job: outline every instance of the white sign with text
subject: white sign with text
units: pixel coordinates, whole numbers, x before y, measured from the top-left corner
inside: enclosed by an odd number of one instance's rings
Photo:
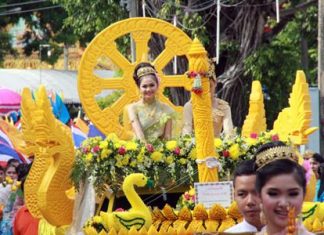
[[[233,185],[232,181],[221,181],[223,182],[218,182],[198,183],[194,183],[195,190],[196,194],[195,201],[196,204],[201,203],[207,208],[211,208],[216,203],[221,205],[224,207],[229,207],[233,200]]]

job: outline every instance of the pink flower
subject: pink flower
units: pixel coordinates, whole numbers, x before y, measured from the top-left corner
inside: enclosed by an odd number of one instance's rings
[[[223,152],[223,156],[226,158],[230,156],[230,155],[229,151],[225,150]]]
[[[122,208],[118,208],[114,211],[119,212],[123,212],[126,211]]]
[[[272,136],[271,139],[273,141],[279,141],[279,136],[276,134]]]
[[[250,138],[255,139],[259,136],[258,135],[257,133],[251,133],[250,136]]]
[[[83,153],[88,153],[89,151],[90,150],[86,147],[82,149]]]
[[[126,154],[127,151],[125,147],[123,146],[121,146],[118,150],[118,154],[122,155]]]
[[[179,155],[180,155],[180,148],[178,147],[176,147],[173,152],[174,154]]]
[[[190,195],[187,193],[186,193],[182,196],[186,199],[184,200],[190,200]]]
[[[312,171],[310,163],[310,160],[304,160],[303,165],[304,168],[306,172],[305,171],[306,180],[307,184],[310,180],[312,175]]]
[[[148,152],[153,153],[154,152],[154,148],[152,144],[146,144],[146,148]]]
[[[95,146],[94,148],[93,146],[92,152],[96,153],[100,151],[100,150],[99,146]]]

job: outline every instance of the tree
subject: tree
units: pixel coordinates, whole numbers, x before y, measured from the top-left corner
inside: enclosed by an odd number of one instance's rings
[[[321,124],[323,123],[324,115],[324,28],[324,2],[320,0],[318,1],[319,5],[318,10],[319,8],[318,21],[318,72],[318,86],[320,90],[320,116]],[[323,125],[321,125],[321,140],[320,145],[321,149],[321,153],[323,153],[324,149],[323,132]]]
[[[70,27],[62,26],[67,15],[63,8],[48,1],[34,1],[24,0],[17,3],[13,0],[6,1],[0,0],[1,7],[0,12],[3,16],[0,20],[0,28],[10,28],[10,26],[15,24],[21,19],[23,19],[25,23],[26,29],[19,39],[23,46],[22,48],[25,55],[30,56],[34,51],[38,51],[41,47],[40,44],[51,44],[51,56],[49,56],[41,50],[42,55],[41,58],[51,64],[54,64],[63,51],[61,44],[66,45],[71,45],[75,43],[77,39]],[[0,51],[10,51],[11,46],[6,48],[0,43]]]
[[[277,35],[286,27],[289,22],[296,21],[302,22],[305,18],[298,19],[298,12],[302,12],[317,2],[317,0],[282,0],[280,7],[280,23],[274,21],[276,11],[274,0],[230,0],[222,3],[221,14],[221,45],[220,63],[217,67],[218,77],[222,84],[222,88],[218,93],[220,97],[228,101],[232,108],[233,119],[235,126],[241,126],[247,112],[248,102],[248,95],[252,81],[257,73],[265,65],[260,62],[253,72],[248,66],[252,61],[251,56],[258,60],[259,56],[264,56],[269,66],[273,63],[272,50],[281,50],[279,45],[284,39],[276,39]],[[216,31],[215,25],[216,19],[216,1],[170,0],[145,0],[147,6],[146,10],[147,16],[162,18],[171,22],[176,15],[177,19],[177,25],[185,31],[192,37],[198,36],[205,46],[211,56],[215,57]],[[109,1],[95,0],[90,2],[67,0],[52,0],[56,3],[60,3],[67,12],[68,16],[65,22],[77,35],[85,37],[86,41],[113,22],[127,17],[126,9],[119,5],[120,1],[116,0]],[[312,52],[308,44],[313,40],[305,35],[306,30],[298,32],[300,41],[295,43],[303,45],[302,53],[294,53],[295,48],[286,43],[285,53],[295,56],[291,60],[308,68],[307,74],[315,74],[311,62],[310,57],[315,57],[316,53]],[[176,104],[183,103],[184,91],[171,92]],[[153,41],[154,47],[153,53],[159,53],[163,39],[155,36]],[[283,74],[287,83],[286,90],[281,92],[289,94],[289,81],[295,74]],[[259,73],[259,79],[265,81],[265,84],[270,84],[266,73]],[[182,73],[185,66],[185,61],[179,60],[179,69]],[[274,118],[274,113],[279,111],[277,105],[271,115],[271,122]],[[317,28],[308,20],[310,24],[306,27]],[[296,36],[287,34],[288,38]],[[277,56],[283,55],[277,51]],[[274,92],[279,88],[274,86]],[[278,80],[272,82],[279,84]],[[167,69],[171,69],[171,63]]]

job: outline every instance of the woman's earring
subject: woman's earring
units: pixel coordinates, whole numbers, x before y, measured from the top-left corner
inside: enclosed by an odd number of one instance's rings
[[[263,205],[261,202],[260,207],[260,220],[263,225],[267,224],[266,218],[263,211]]]

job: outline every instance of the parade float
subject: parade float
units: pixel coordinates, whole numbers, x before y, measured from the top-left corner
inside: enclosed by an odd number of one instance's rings
[[[39,219],[39,234],[76,234],[80,232],[87,234],[193,234],[199,232],[222,232],[236,223],[240,222],[242,218],[234,201],[226,208],[216,203],[208,208],[199,203],[189,208],[182,202],[178,208],[173,208],[166,204],[162,209],[152,208],[139,197],[140,193],[163,194],[183,185],[188,187],[195,182],[215,182],[229,178],[237,163],[245,159],[251,158],[257,147],[264,143],[274,140],[291,141],[296,147],[307,143],[307,136],[317,129],[310,127],[311,116],[310,99],[307,83],[303,71],[298,71],[289,101],[289,106],[280,113],[272,131],[266,131],[265,116],[262,90],[259,82],[253,82],[250,98],[250,107],[241,134],[228,139],[214,139],[212,128],[211,100],[209,90],[209,81],[204,75],[200,79],[201,84],[197,88],[197,76],[188,76],[188,72],[205,75],[208,68],[208,60],[206,51],[197,39],[191,40],[183,31],[168,23],[154,18],[132,18],[115,23],[98,34],[88,46],[83,56],[79,70],[78,85],[80,98],[85,111],[90,120],[106,135],[105,140],[99,137],[87,139],[80,148],[75,150],[72,142],[71,133],[67,127],[55,119],[44,87],[40,88],[38,97],[34,100],[28,88],[23,91],[22,106],[22,124],[23,134],[29,154],[36,156],[25,185],[25,197],[26,205],[32,216]],[[174,87],[182,87],[191,92],[195,130],[195,136],[186,136],[165,142],[158,142],[147,145],[131,140],[130,128],[120,122],[121,117],[126,118],[124,112],[126,106],[140,98],[131,75],[137,63],[149,60],[149,41],[153,33],[165,36],[165,46],[160,55],[150,61],[156,68],[161,79],[159,99],[169,104],[181,115],[182,107],[175,106],[163,93],[165,88]],[[317,232],[323,231],[324,215],[324,207],[322,203],[305,202],[303,209],[304,224],[309,230]],[[97,75],[94,70],[98,60],[102,56],[108,57],[123,71],[120,77],[108,78]],[[130,34],[136,46],[136,59],[132,63],[120,53],[115,43],[117,39],[126,34]],[[125,91],[118,100],[109,107],[101,110],[94,98],[103,89],[121,89]],[[188,70],[185,74],[165,75],[162,70],[174,56],[185,56],[188,60]],[[122,191],[131,205],[129,210],[116,212],[113,203]],[[312,201],[314,194],[314,176],[310,176],[306,201]],[[108,210],[100,212],[101,205],[105,197],[109,198]],[[189,196],[184,196],[186,200],[195,194],[190,192]],[[135,186],[141,187],[135,191]]]

